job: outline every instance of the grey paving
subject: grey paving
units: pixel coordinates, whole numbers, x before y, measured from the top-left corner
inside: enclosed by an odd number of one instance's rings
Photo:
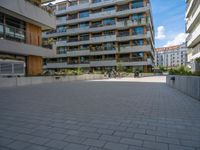
[[[163,82],[154,82],[145,78],[145,82],[137,81],[128,82],[128,79],[122,80],[118,83],[118,79],[105,81],[83,81],[27,86],[16,88],[0,88],[0,150],[66,150],[132,150],[200,150],[200,102],[176,90],[169,87]],[[162,79],[159,77],[158,81]]]

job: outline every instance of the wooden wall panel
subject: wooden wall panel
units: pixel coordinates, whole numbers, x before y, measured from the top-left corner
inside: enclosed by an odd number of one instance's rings
[[[27,64],[26,62],[27,68],[27,75],[38,75],[42,73],[43,69],[42,70],[43,64],[43,58],[38,56],[28,56],[27,59]]]
[[[39,27],[35,25],[28,23],[26,25],[26,42],[33,45],[41,46],[42,44],[42,31],[41,27]]]

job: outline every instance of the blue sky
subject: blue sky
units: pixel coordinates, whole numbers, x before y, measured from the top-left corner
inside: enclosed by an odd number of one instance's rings
[[[154,24],[156,35],[156,47],[168,46],[172,45],[181,44],[184,40],[186,35],[184,34],[185,32],[185,0],[151,0],[152,10],[153,14]],[[158,29],[159,27],[159,31],[158,33]]]
[[[156,36],[155,47],[159,47],[175,45],[183,43],[183,40],[184,42],[186,36],[185,33],[185,0],[149,0],[151,1],[153,16],[155,31]],[[62,1],[64,0],[56,0],[56,2]]]

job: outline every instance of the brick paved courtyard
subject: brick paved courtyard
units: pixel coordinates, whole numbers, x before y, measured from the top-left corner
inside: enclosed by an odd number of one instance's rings
[[[0,150],[200,150],[200,102],[183,94],[176,90],[169,87],[161,81],[162,77],[156,77],[153,82],[152,78],[144,78],[143,80],[149,82],[141,82],[141,79],[132,80],[126,79],[119,80],[83,81],[50,84],[46,84],[13,88],[0,88]]]

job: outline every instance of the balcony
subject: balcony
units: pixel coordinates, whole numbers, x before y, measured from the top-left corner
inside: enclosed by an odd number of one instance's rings
[[[198,42],[199,44],[200,38],[200,24],[193,32],[189,34],[186,40],[187,41],[187,45],[190,49],[191,48],[197,44]]]
[[[117,64],[115,59],[113,57],[113,60],[96,60],[90,61],[90,65],[91,67],[95,67],[108,66],[116,66],[116,64]]]
[[[49,57],[55,54],[55,52],[51,49],[44,47],[38,45],[40,44],[36,45],[29,44],[30,42],[25,38],[30,36],[30,38],[35,39],[41,39],[41,36],[37,35],[33,33],[26,32],[25,30],[6,25],[0,24],[0,51],[2,52],[9,53],[26,56],[30,55],[46,57]]]
[[[60,21],[57,23],[58,25],[65,24],[73,24],[81,22],[93,20],[98,18],[99,19],[108,18],[106,17],[111,17],[122,16],[130,14],[144,12],[150,10],[150,6],[148,3],[146,6],[138,8],[129,9],[122,11],[110,10],[112,11],[104,11],[102,12],[89,14],[89,17],[79,18],[74,18],[69,20],[69,19],[65,21],[64,19],[64,21]],[[112,1],[107,1],[110,2]],[[99,3],[98,4],[99,6]]]
[[[61,41],[56,41],[56,45],[57,47],[60,46],[66,46],[67,45],[67,41],[63,41],[65,40]]]
[[[116,41],[117,37],[116,39],[116,35],[107,35],[107,36],[93,37],[90,39],[91,43],[95,43],[108,42]]]
[[[119,51],[119,53],[123,53],[138,52],[143,52],[148,51],[149,52],[154,50],[151,48],[151,45],[143,45],[141,46],[120,46]]]
[[[191,29],[195,28],[195,25],[199,23],[198,22],[200,17],[200,0],[199,2],[199,6],[198,6],[196,11],[195,12],[192,16],[193,17],[188,18],[187,22],[186,23],[186,29],[188,33]]]
[[[120,58],[118,63],[122,65],[123,66],[139,66],[148,65],[147,60],[143,59],[145,58],[140,57],[136,57],[134,58]]]
[[[49,69],[58,68],[66,68],[67,67],[67,63],[63,62],[62,63],[58,63],[54,62],[56,63],[48,63],[42,67],[45,69]]]
[[[90,43],[90,39],[88,38],[83,38],[79,40],[77,39],[69,39],[66,45],[69,46],[81,45]]]
[[[95,48],[90,50],[90,54],[91,56],[96,55],[101,55],[112,54],[116,54],[116,49],[117,48],[113,47],[108,48],[110,47],[106,48]]]
[[[90,66],[89,62],[84,62],[80,63],[72,63],[67,65],[67,68],[79,68],[77,67],[84,68],[89,68]]]
[[[1,0],[0,3],[0,5],[4,11],[6,11],[9,13],[14,15],[12,16],[20,19],[25,20],[26,20],[26,22],[32,23],[42,27],[43,30],[49,29],[56,28],[56,21],[55,16],[54,16],[50,13],[42,9],[42,8],[32,4],[30,1],[26,0],[12,0],[14,1],[6,0]],[[9,10],[9,12],[7,11]]]
[[[90,54],[90,50],[74,50],[72,51],[67,51],[67,56],[69,57],[71,57],[74,56],[72,57],[77,56],[89,56]]]
[[[97,19],[102,18],[103,18],[115,16],[116,10],[111,10],[113,11],[107,11],[96,13],[90,14],[90,16],[88,16],[92,19],[94,19],[99,18]]]
[[[124,41],[136,39],[140,39],[151,38],[151,34],[150,31],[146,31],[148,32],[145,34],[139,34],[127,36],[118,37],[120,36],[117,37],[117,41]]]
[[[101,2],[95,3],[90,2],[92,3],[87,2],[89,3],[83,3],[75,5],[69,7],[65,7],[67,8],[63,10],[56,10],[56,15],[60,15],[71,12],[76,12],[77,10],[81,11],[89,9],[101,7],[108,6],[111,4],[115,4],[119,3],[120,4],[122,2],[124,2],[124,0],[101,0]],[[132,0],[126,0],[128,2]]]

